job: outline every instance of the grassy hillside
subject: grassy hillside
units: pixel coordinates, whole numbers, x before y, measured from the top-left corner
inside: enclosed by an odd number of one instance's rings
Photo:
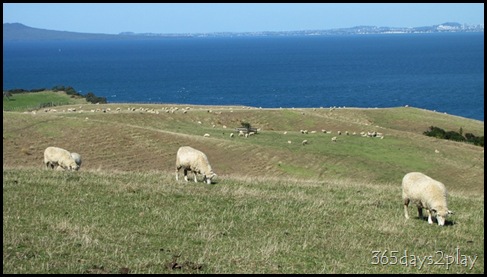
[[[404,219],[399,186],[390,183],[356,182],[344,179],[327,178],[321,181],[291,180],[257,177],[228,177],[212,185],[176,182],[173,175],[157,171],[134,172],[120,171],[95,171],[87,170],[71,173],[29,168],[3,168],[3,183],[3,273],[115,273],[127,271],[134,273],[408,273],[484,273],[484,195],[470,196],[452,193],[449,206],[456,212],[443,227],[428,225],[425,220],[419,220],[414,208],[410,208],[411,220]]]
[[[306,273],[333,272],[342,273],[405,272],[424,273],[483,272],[484,158],[483,148],[469,144],[431,138],[421,134],[431,126],[483,136],[484,122],[408,107],[381,109],[261,109],[237,106],[152,105],[146,104],[78,104],[56,108],[57,112],[3,112],[4,222],[4,273],[38,272],[51,273],[115,272],[127,270],[143,273],[195,272],[216,273]],[[412,219],[404,220],[400,186],[402,177],[410,171],[421,171],[444,183],[450,192],[449,208],[455,212],[445,227],[431,226],[417,218],[416,208],[410,208]],[[206,153],[217,177],[213,185],[176,182],[173,177],[176,152],[181,145],[190,145]],[[479,257],[471,269],[459,263],[446,269],[446,265],[405,266],[401,265],[374,265],[374,251],[396,251],[439,260],[441,255],[454,255],[459,248],[461,257]],[[73,173],[42,170],[43,150],[52,144],[81,154],[83,158],[82,170]],[[230,135],[242,122],[248,122],[261,131],[248,138]],[[362,137],[360,132],[382,132],[385,139]]]
[[[27,111],[36,110],[44,106],[54,106],[72,104],[84,104],[88,103],[85,98],[77,96],[68,96],[65,92],[61,91],[57,92],[51,91],[40,91],[42,92],[28,93],[16,93],[11,95],[8,99],[4,97],[3,102],[3,111]]]

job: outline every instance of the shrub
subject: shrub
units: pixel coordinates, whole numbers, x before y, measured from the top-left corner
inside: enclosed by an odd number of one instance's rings
[[[85,97],[87,101],[94,104],[99,103],[103,104],[107,102],[105,97],[97,97],[94,93],[90,92],[88,93],[87,93]]]
[[[464,137],[463,134],[463,130],[464,129],[460,128],[459,132],[451,131],[446,131],[438,127],[432,126],[428,130],[423,133],[425,135],[442,139],[446,139],[456,141],[471,143],[479,146],[484,147],[484,136],[478,137],[471,133],[466,133]]]
[[[241,125],[242,127],[248,129],[252,128],[251,127],[251,124],[247,122],[243,122],[242,120]]]

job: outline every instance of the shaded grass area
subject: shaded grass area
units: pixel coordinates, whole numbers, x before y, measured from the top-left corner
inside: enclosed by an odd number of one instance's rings
[[[102,171],[59,172],[26,168],[3,168],[3,273],[241,273],[484,273],[484,195],[475,196],[451,193],[448,207],[456,213],[447,222],[447,226],[428,225],[426,221],[418,219],[414,208],[410,208],[411,220],[404,219],[400,185],[359,182],[343,178],[318,181],[254,177],[220,177],[214,185],[174,182],[174,175],[159,171],[134,172]],[[431,257],[438,264],[412,264],[410,255],[421,257]],[[457,256],[473,259],[465,265],[459,262],[446,265],[446,256]],[[401,258],[406,252],[408,257],[408,264],[393,263],[394,257]]]

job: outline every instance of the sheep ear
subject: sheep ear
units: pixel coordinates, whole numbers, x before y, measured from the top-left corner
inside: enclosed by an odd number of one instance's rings
[[[448,210],[448,214],[452,214],[450,215],[454,214],[454,212],[450,210]]]

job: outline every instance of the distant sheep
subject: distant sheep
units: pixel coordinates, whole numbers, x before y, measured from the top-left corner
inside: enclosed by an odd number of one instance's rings
[[[402,182],[402,190],[403,188],[402,196],[404,204],[404,210],[406,219],[409,219],[408,210],[408,206],[410,202],[416,205],[418,209],[419,218],[423,218],[422,209],[425,208],[428,213],[428,223],[433,225],[432,215],[435,215],[439,226],[443,226],[445,223],[445,219],[448,215],[453,214],[447,207],[447,191],[443,183],[437,181],[422,173],[416,172],[412,172],[404,175]]]
[[[74,158],[72,157],[70,152],[64,149],[57,147],[47,147],[44,152],[44,163],[47,169],[51,168],[52,169],[76,170],[78,170],[79,166]]]
[[[304,145],[308,144],[308,140],[303,140],[302,143],[302,145]]]
[[[331,138],[332,143],[333,142],[336,142],[337,141],[337,137],[335,136]]]
[[[205,180],[207,184],[211,184],[211,179],[217,175],[213,172],[208,160],[207,156],[202,152],[189,146],[183,146],[178,149],[177,153],[176,164],[176,180],[179,180],[179,171],[182,167],[185,181],[188,181],[187,172],[192,170],[194,177],[194,182],[197,182],[197,174],[203,174],[203,183]]]

